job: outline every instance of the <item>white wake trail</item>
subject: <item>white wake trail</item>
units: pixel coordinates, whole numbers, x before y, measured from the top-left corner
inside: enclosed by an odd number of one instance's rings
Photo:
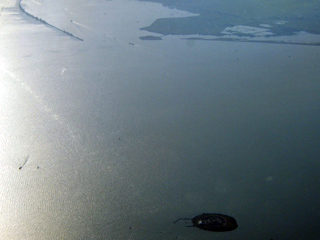
[[[19,83],[22,88],[32,96],[35,101],[40,107],[41,110],[47,114],[56,122],[64,128],[73,141],[78,140],[77,134],[75,134],[76,130],[75,132],[69,123],[65,120],[57,113],[45,103],[41,97],[31,88],[32,87],[15,75],[15,74],[4,68],[1,68],[1,71],[5,73],[12,79]]]

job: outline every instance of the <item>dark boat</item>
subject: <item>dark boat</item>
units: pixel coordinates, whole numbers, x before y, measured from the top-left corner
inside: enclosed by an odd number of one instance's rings
[[[193,218],[181,218],[175,221],[174,223],[175,223],[181,220],[191,220],[193,225],[191,226],[186,226],[189,227],[196,227],[203,230],[218,232],[230,231],[235,230],[238,226],[237,222],[236,221],[233,217],[222,214],[216,213],[203,213],[203,214],[196,216]]]

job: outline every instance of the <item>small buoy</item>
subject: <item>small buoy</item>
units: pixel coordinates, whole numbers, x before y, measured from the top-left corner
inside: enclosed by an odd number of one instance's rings
[[[174,223],[175,223],[181,220],[191,220],[192,222],[192,226],[186,226],[189,227],[196,227],[203,230],[218,232],[230,231],[235,230],[238,226],[237,222],[236,221],[233,217],[222,214],[216,213],[203,213],[203,214],[196,216],[193,218],[181,218],[175,221]]]

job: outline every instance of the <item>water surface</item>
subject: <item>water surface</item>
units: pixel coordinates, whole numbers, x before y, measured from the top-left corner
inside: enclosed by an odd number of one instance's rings
[[[215,41],[182,40],[179,36],[166,36],[160,41],[140,40],[140,36],[157,35],[140,29],[156,20],[152,15],[181,17],[194,14],[153,3],[130,1],[130,8],[122,1],[101,2],[90,0],[80,4],[46,1],[25,2],[27,11],[44,20],[42,22],[21,12],[17,3],[10,1],[1,2],[0,31],[0,179],[1,196],[0,233],[2,239],[235,239],[318,239],[319,233],[317,226],[319,215],[317,200],[319,196],[319,122],[320,118],[319,47],[312,46]],[[195,216],[203,212],[219,212],[234,216],[240,228],[230,233],[211,233],[173,223],[177,218]],[[109,13],[117,11],[112,21],[105,21]],[[67,31],[83,40],[76,39],[63,31]],[[61,30],[50,27],[44,21]],[[122,21],[133,25],[121,25]]]

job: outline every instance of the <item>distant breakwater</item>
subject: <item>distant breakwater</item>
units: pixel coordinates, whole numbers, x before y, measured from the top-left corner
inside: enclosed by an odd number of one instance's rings
[[[84,40],[76,36],[69,32],[59,28],[38,17],[26,11],[27,10],[23,8],[22,3],[23,0],[20,0],[19,3],[19,7],[22,12],[34,19],[52,28],[69,36],[78,40],[83,41],[84,41]]]

